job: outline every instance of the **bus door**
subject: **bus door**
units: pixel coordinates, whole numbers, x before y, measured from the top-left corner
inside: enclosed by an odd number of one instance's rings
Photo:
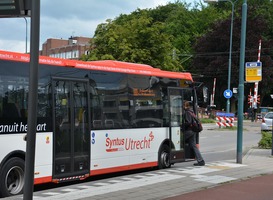
[[[54,135],[54,158],[53,179],[65,180],[67,178],[76,177],[76,179],[80,179],[90,172],[90,131],[88,101],[89,97],[88,88],[88,82],[85,80],[73,80],[53,78],[52,84],[53,92],[53,113]]]
[[[186,100],[191,101],[193,97],[193,90],[189,88],[182,89],[180,88],[168,88],[169,102],[169,115],[170,123],[169,127],[171,145],[170,146],[171,158],[170,162],[172,163],[185,161],[186,158],[189,158],[189,150],[186,146],[183,132],[182,132],[180,127],[183,123],[183,112],[184,114],[183,101]],[[192,153],[190,153],[190,158],[192,155]]]

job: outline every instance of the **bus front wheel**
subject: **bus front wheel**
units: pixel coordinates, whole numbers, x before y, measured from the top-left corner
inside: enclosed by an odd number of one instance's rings
[[[24,170],[25,164],[23,159],[15,157],[10,159],[5,163],[1,169],[0,176],[0,196],[2,197],[6,197],[15,195],[20,194],[23,192],[24,180]]]
[[[169,168],[171,167],[170,160],[170,150],[169,146],[164,144],[161,148],[160,152],[159,153],[159,158],[158,165],[159,169]]]

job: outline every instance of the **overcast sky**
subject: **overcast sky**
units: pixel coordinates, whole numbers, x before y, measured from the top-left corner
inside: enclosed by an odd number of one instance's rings
[[[41,4],[40,29],[40,46],[50,38],[67,39],[71,36],[76,36],[93,37],[97,24],[104,23],[106,19],[113,19],[117,17],[121,14],[129,14],[137,9],[154,8],[160,5],[164,5],[169,2],[175,2],[175,0],[76,0],[40,0]],[[0,25],[1,29],[0,34],[0,50],[20,52],[24,53],[26,50],[26,40],[27,42],[27,49],[29,52],[30,46],[29,42],[30,32],[30,18],[26,18],[27,23],[24,18],[0,18]],[[195,0],[184,0],[188,3],[193,3]],[[28,33],[26,38],[26,32]]]

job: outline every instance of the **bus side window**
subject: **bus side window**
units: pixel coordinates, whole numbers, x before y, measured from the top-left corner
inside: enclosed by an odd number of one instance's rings
[[[102,121],[100,120],[93,120],[93,128],[96,129],[101,129],[102,127]]]
[[[6,103],[8,104],[4,105],[3,113],[3,117],[8,118],[17,118],[21,117],[20,111],[16,105],[15,103]]]
[[[109,120],[105,120],[105,128],[114,128],[114,121],[110,119],[111,120],[107,119]]]

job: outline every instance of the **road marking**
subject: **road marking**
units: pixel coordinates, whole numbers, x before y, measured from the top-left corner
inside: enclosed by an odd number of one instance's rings
[[[69,189],[71,188],[68,188],[60,190],[63,192],[72,192],[80,190],[78,189],[71,189],[73,188]]]
[[[43,195],[47,195],[51,196],[60,195],[62,193],[58,192],[59,193],[55,192],[47,192],[43,193]]]
[[[222,170],[220,169],[209,168],[205,166],[206,167],[197,167],[189,169],[187,169],[179,171],[180,173],[193,174],[197,175],[202,174],[204,174],[214,172]]]
[[[121,180],[110,180],[107,182],[114,183],[119,183],[124,181],[125,179]]]
[[[230,169],[230,167],[226,166],[206,166],[209,168],[223,170]]]
[[[227,182],[236,180],[236,178],[229,177],[217,175],[210,176],[206,176],[202,175],[202,176],[195,175],[190,177],[194,178],[196,181],[205,182],[216,184],[218,184]]]
[[[237,179],[230,177],[215,175],[204,175],[213,172],[215,172],[232,168],[242,167],[247,165],[239,164],[235,163],[227,161],[228,162],[221,162],[207,163],[206,166],[196,167],[183,167],[168,169],[146,173],[138,175],[134,175],[130,177],[118,177],[114,179],[108,180],[103,180],[100,182],[89,182],[90,185],[85,185],[75,186],[74,189],[65,188],[63,189],[55,189],[59,192],[40,192],[33,197],[36,199],[65,199],[74,200],[76,199],[90,197],[103,194],[136,188],[140,187],[154,184],[183,178],[188,177],[192,178],[196,181],[212,183],[213,184],[217,184],[232,181]]]
[[[162,175],[145,177],[141,179],[137,179],[113,184],[101,184],[97,183],[92,185],[103,185],[102,187],[98,187],[94,189],[94,187],[81,190],[75,191],[72,193],[41,193],[41,199],[50,199],[50,200],[54,199],[58,200],[59,199],[64,199],[75,200],[81,198],[85,198],[89,197],[108,193],[113,192],[135,188],[150,185],[157,183],[169,181],[176,179],[180,179],[186,177],[182,175],[167,174]],[[39,196],[36,195],[35,198],[39,200]],[[44,197],[44,195],[49,195],[48,197]]]
[[[89,189],[93,186],[83,185],[79,185],[81,186],[77,186],[77,188],[82,189]]]
[[[101,182],[103,183],[95,183],[92,185],[99,186],[106,186],[110,184],[111,183],[107,183]]]
[[[128,181],[135,180],[135,178],[125,177],[120,179],[123,181],[125,181],[123,180]]]
[[[134,176],[134,178],[139,178],[137,179],[141,178],[145,178],[147,176],[140,175],[136,175],[138,176]]]

